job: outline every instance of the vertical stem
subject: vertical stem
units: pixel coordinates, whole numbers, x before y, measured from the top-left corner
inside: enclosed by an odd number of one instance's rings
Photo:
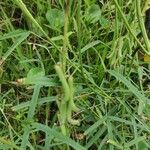
[[[136,4],[137,14],[139,25],[140,26],[143,37],[145,44],[145,45],[147,49],[146,53],[150,55],[150,43],[146,32],[144,23],[143,18],[141,11],[141,7],[140,9],[141,5],[141,1],[140,0],[136,0]]]
[[[60,113],[58,117],[59,121],[61,125],[61,128],[62,134],[66,136],[67,134],[66,120],[67,122],[66,118],[67,120],[67,102],[69,99],[70,90],[66,79],[63,71],[62,66],[61,66],[57,64],[56,66],[55,64],[55,69],[60,80],[62,84],[64,92],[64,94],[59,106],[59,113]]]
[[[69,0],[65,0],[64,4],[65,2],[64,7],[64,14],[65,12],[64,19],[64,36],[63,45],[62,58],[63,70],[64,74],[66,70],[66,62],[68,55],[68,50],[67,46],[68,40],[67,34],[68,30],[68,25],[69,11]]]
[[[85,78],[85,77],[83,69],[82,57],[81,48],[81,40],[82,42],[81,35],[81,21],[80,17],[81,9],[81,0],[78,0],[77,3],[78,3],[77,6],[77,17],[76,18],[78,27],[77,36],[78,40],[77,38],[78,42],[78,47],[77,48],[79,51],[79,59],[81,68],[81,72],[83,76],[84,80]]]
[[[118,9],[118,11],[120,14],[125,24],[125,25],[129,32],[138,44],[144,52],[148,53],[146,49],[145,50],[145,46],[144,48],[143,46],[134,33],[131,28],[123,12],[122,11],[120,6],[119,5],[117,0],[113,0],[117,9]]]

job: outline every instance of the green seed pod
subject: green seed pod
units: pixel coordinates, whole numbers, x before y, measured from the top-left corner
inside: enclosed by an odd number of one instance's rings
[[[56,64],[58,65],[55,65],[55,69],[58,75],[63,87],[64,91],[64,100],[66,101],[70,100],[69,99],[70,90],[68,84],[64,75],[60,64]]]
[[[69,102],[70,106],[72,109],[72,110],[76,112],[80,110],[76,107],[76,106],[73,100],[74,92],[73,82],[73,78],[71,75],[68,80],[68,82],[70,89],[70,98]]]

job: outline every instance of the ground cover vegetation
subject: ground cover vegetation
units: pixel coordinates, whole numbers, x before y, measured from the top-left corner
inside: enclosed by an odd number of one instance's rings
[[[150,26],[149,0],[129,0],[125,1],[121,0],[1,0],[0,3],[0,130],[0,149],[16,149],[20,150],[31,149],[47,150],[51,149],[56,150],[67,150],[71,149],[82,150],[115,150],[119,149],[126,150],[146,150],[150,149],[150,58],[150,44],[149,40]]]

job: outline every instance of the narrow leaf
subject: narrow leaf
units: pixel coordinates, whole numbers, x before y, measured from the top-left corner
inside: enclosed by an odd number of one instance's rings
[[[7,39],[16,37],[21,36],[30,32],[21,30],[16,30],[2,35],[0,36],[0,40],[6,40]]]
[[[113,70],[108,70],[108,72],[122,82],[123,82],[126,87],[138,98],[139,102],[138,114],[141,115],[144,107],[146,103],[150,104],[150,100],[146,97],[145,96],[145,95],[140,92],[133,84],[122,75],[119,73]]]
[[[81,49],[81,53],[83,53],[87,50],[91,48],[100,43],[100,42],[101,41],[98,40],[94,41],[88,44],[84,47]]]
[[[19,44],[20,46],[20,43],[24,41],[29,35],[31,33],[27,32],[25,33],[24,33],[20,36],[22,37],[19,37],[16,41],[8,50],[3,56],[2,59],[5,60],[7,59],[16,48]]]
[[[56,138],[65,143],[69,145],[73,148],[77,150],[87,150],[85,148],[78,143],[77,143],[70,138],[67,137],[56,131],[56,130],[49,127],[45,125],[38,123],[34,123],[33,122],[32,127],[38,130],[40,130],[46,133],[49,133]]]

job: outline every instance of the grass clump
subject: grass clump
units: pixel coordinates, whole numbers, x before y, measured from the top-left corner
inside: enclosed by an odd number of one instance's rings
[[[150,64],[149,56],[150,54],[149,41],[144,24],[145,15],[145,11],[149,9],[148,1],[129,0],[124,2],[120,0],[98,1],[94,0],[75,1],[71,0],[57,0],[53,1],[31,0],[26,1],[22,0],[5,0],[0,3],[0,115],[0,125],[1,129],[0,136],[0,149],[56,149],[96,149],[109,150],[123,149],[148,150],[150,147],[150,77]]]

